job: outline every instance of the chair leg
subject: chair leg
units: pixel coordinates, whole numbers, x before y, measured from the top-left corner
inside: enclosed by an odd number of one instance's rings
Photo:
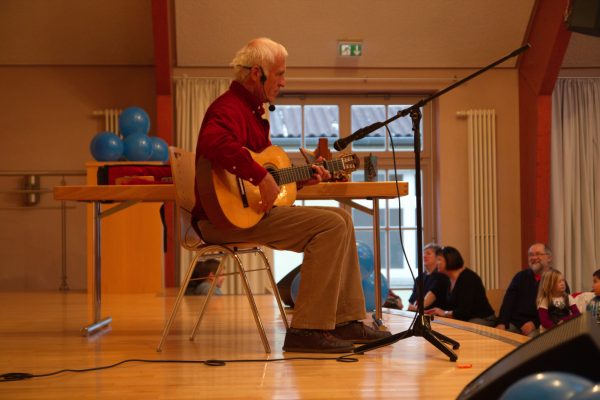
[[[169,318],[163,330],[162,336],[160,340],[159,344],[157,348],[157,352],[161,352],[165,340],[169,332],[176,315],[178,311],[186,289],[190,280],[196,264],[196,262],[201,255],[199,252],[192,260],[188,269],[184,282],[181,287],[179,291],[174,305]]]
[[[259,314],[246,274],[238,254],[233,254],[240,276],[242,279],[243,286],[247,296],[255,321],[260,336],[266,353],[270,353],[271,351],[270,346],[267,339],[265,330],[261,320]]]
[[[236,265],[237,272],[240,276],[258,331],[266,353],[270,353],[271,351],[263,324],[259,314],[257,306],[247,278],[246,272],[238,255],[236,252],[226,247],[218,246],[218,251],[221,251],[220,257],[227,255],[231,255]],[[193,259],[186,275],[185,281],[180,289],[174,306],[170,316],[163,330],[163,333],[157,349],[158,352],[162,351],[163,344],[169,332],[184,295],[187,286],[190,280],[196,264],[197,260],[202,257],[204,253],[217,250],[211,246],[198,253]],[[278,290],[268,261],[265,255],[259,250],[261,256],[269,277],[273,291],[275,297],[285,326],[289,329],[289,326]],[[200,309],[198,317],[190,336],[190,340],[194,340],[201,321],[206,310],[207,305],[215,289],[217,280],[214,279],[208,294]],[[217,270],[216,277],[219,277],[224,266],[222,261]]]
[[[263,260],[264,265],[265,265],[270,283],[271,283],[272,291],[278,305],[280,311],[281,317],[286,328],[286,330],[289,329],[289,324],[281,298],[273,274],[270,264],[263,252],[259,249],[258,253],[259,253]]]
[[[241,279],[244,290],[251,308],[254,319],[266,353],[271,353],[270,346],[267,339],[265,330],[261,320],[259,314],[246,274],[241,261],[238,255],[233,251],[227,248],[227,253],[232,256],[236,266],[237,272]],[[191,341],[195,337],[197,329],[203,316],[204,306],[192,332],[190,339]],[[221,263],[217,271],[216,277],[218,277],[223,266]],[[210,291],[209,296],[207,296],[207,301],[214,288],[214,281]]]
[[[224,266],[224,262],[223,262],[225,258],[222,258],[220,263],[215,274],[215,279],[212,280],[211,286],[205,300],[202,305],[199,311],[198,317],[195,323],[189,338],[190,341],[193,341],[197,333],[198,329],[207,307],[208,303],[214,292],[216,285],[218,279]]]

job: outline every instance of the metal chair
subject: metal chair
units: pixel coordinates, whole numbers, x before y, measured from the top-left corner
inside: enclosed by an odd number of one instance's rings
[[[160,352],[180,306],[197,261],[206,258],[216,258],[221,261],[215,273],[216,277],[228,275],[239,275],[254,317],[256,325],[266,353],[271,352],[264,328],[251,290],[245,273],[266,270],[272,288],[272,292],[277,302],[286,330],[289,326],[283,306],[268,260],[258,245],[253,243],[206,243],[196,232],[192,226],[191,212],[195,203],[194,183],[195,179],[195,154],[175,147],[169,147],[169,153],[173,180],[176,190],[176,201],[179,217],[180,226],[179,233],[181,246],[185,249],[195,252],[179,291],[172,311],[163,331],[157,350]],[[240,259],[239,254],[255,253],[262,259],[263,267],[246,271]],[[198,318],[189,339],[194,339],[208,303],[213,293],[217,279],[214,279],[210,289],[200,309]],[[225,266],[223,261],[229,256],[233,257],[235,272],[227,273],[222,272]]]

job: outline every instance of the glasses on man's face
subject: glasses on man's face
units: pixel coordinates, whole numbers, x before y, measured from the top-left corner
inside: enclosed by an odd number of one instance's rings
[[[529,252],[528,255],[530,257],[540,257],[545,255],[548,253],[542,252],[535,252],[533,253]]]

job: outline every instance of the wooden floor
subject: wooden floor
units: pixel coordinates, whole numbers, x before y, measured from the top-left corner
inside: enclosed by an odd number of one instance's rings
[[[356,363],[343,363],[327,360],[313,360],[266,362],[268,358],[293,357],[299,354],[281,352],[285,331],[271,296],[257,296],[258,302],[273,352],[269,355],[265,354],[245,298],[237,296],[222,296],[213,298],[195,342],[188,341],[196,308],[203,297],[187,297],[161,354],[156,352],[161,330],[175,298],[173,293],[158,295],[104,295],[103,314],[114,317],[111,327],[92,337],[81,337],[79,329],[89,321],[88,296],[82,293],[0,293],[0,374],[11,372],[43,374],[63,369],[79,369],[103,366],[128,359],[173,360],[240,359],[263,360],[256,363],[230,363],[221,367],[210,367],[202,364],[160,363],[130,363],[110,369],[83,373],[67,373],[24,381],[0,383],[0,399],[296,399],[419,398],[451,399],[456,397],[467,383],[526,339],[520,336],[440,318],[432,323],[433,329],[460,342],[458,363],[450,362],[444,354],[420,337],[407,338],[390,346],[364,353]],[[412,320],[404,315],[384,314],[384,321],[393,333],[404,331]]]

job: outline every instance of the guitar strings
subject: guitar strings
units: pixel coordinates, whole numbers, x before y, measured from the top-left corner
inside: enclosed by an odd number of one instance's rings
[[[336,172],[344,169],[344,163],[342,159],[337,159],[335,160],[326,160],[322,163],[318,163],[309,165],[287,167],[275,170],[271,172],[278,185],[282,185],[300,180],[306,180],[311,178],[313,172],[312,167],[314,165],[324,165],[327,170],[331,172]]]

